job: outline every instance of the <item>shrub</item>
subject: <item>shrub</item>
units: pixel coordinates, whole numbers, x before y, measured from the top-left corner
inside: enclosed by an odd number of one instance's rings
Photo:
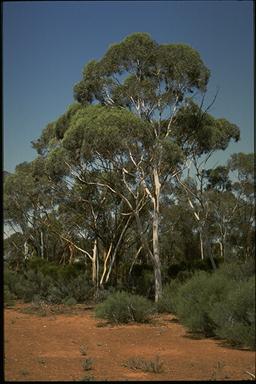
[[[156,356],[154,360],[147,360],[140,358],[131,358],[124,363],[123,365],[128,368],[134,370],[141,370],[145,372],[158,373],[160,373],[164,371],[164,363],[160,360],[159,356]]]
[[[221,301],[234,284],[222,275],[217,273],[211,274],[202,271],[198,272],[179,289],[177,297],[176,311],[179,318],[183,323],[186,326],[193,332],[201,332],[207,336],[211,336],[214,334],[215,324],[211,317],[208,315],[210,310],[214,304]]]
[[[129,278],[127,282],[127,286],[128,290],[132,292],[132,294],[138,295],[142,295],[148,298],[154,297],[153,287],[154,285],[154,273],[152,267],[144,264],[135,264],[130,274],[129,273]]]
[[[5,307],[9,307],[14,306],[15,302],[16,297],[17,298],[15,294],[11,293],[8,286],[6,285],[4,285],[4,305]]]
[[[255,349],[255,277],[251,277],[248,281],[240,283],[236,289],[229,292],[227,296],[220,302],[214,304],[210,312],[210,314],[217,326],[215,332],[219,336],[228,340],[234,345],[250,347],[251,349]]]
[[[92,369],[93,360],[89,358],[85,359],[82,363],[82,366],[85,371],[93,370]]]
[[[117,292],[112,295],[109,295],[107,299],[102,303],[98,304],[95,311],[96,317],[106,319],[114,323],[119,323],[140,322],[144,322],[148,321],[150,316],[154,311],[154,305],[147,299],[143,297],[136,295],[132,295],[128,293],[124,292]]]
[[[177,298],[178,291],[181,286],[181,282],[176,279],[176,280],[171,281],[168,285],[164,286],[163,291],[162,297],[160,299],[157,304],[157,309],[159,313],[163,313],[166,312],[175,314],[176,312]]]
[[[5,267],[4,270],[4,285],[11,291],[17,281],[18,277],[17,273],[13,271],[12,272],[9,268]]]
[[[63,302],[68,295],[68,292],[63,291],[60,286],[59,286],[56,284],[52,284],[48,287],[46,301],[51,304],[59,304]]]
[[[64,291],[68,294],[65,295],[68,296],[75,298],[77,302],[82,303],[83,303],[92,299],[94,293],[94,289],[92,285],[88,280],[88,277],[86,273],[83,273],[74,278],[71,278],[65,285],[64,282],[59,283],[61,284],[62,291]]]
[[[109,288],[101,288],[94,291],[93,297],[93,301],[96,303],[100,303],[106,300],[108,296],[112,294],[116,291],[115,288],[110,286]]]
[[[238,283],[241,282],[246,281],[255,274],[255,267],[251,261],[249,259],[249,261],[245,263],[233,262],[223,264],[220,268],[217,273],[223,275],[223,277],[227,278],[234,281]]]
[[[63,300],[63,304],[67,305],[71,305],[69,306],[77,304],[77,302],[75,298],[73,297],[69,297]]]

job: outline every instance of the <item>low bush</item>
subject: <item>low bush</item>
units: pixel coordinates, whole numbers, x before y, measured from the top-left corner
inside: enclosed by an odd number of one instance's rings
[[[223,278],[227,278],[234,281],[238,283],[246,281],[255,274],[255,265],[253,261],[252,260],[248,260],[248,261],[244,263],[234,262],[225,263],[221,266],[217,272],[218,274],[223,276]]]
[[[82,366],[85,371],[87,371],[92,370],[93,360],[90,358],[85,359],[82,363]]]
[[[61,303],[69,296],[67,286],[65,286],[59,285],[56,281],[55,284],[52,284],[48,287],[46,299],[46,302],[52,304],[59,304]]]
[[[63,304],[71,306],[77,304],[77,302],[75,298],[73,297],[69,297],[63,300]]]
[[[176,314],[177,297],[178,291],[181,286],[181,282],[176,279],[164,286],[162,296],[159,300],[157,304],[157,311],[160,313],[164,313],[164,312]]]
[[[52,265],[52,262],[48,265],[46,261],[40,261],[32,259],[31,263],[31,267],[22,273],[18,273],[5,268],[4,275],[4,282],[10,293],[14,294],[18,299],[22,299],[26,302],[32,302],[34,298],[53,304],[60,304],[67,298],[73,297],[79,304],[93,299],[94,289],[89,281],[86,273],[82,271],[79,272],[78,268],[71,266],[64,266],[60,267]],[[56,272],[58,267],[62,270],[58,273]]]
[[[220,302],[214,304],[210,312],[210,315],[216,324],[215,334],[220,337],[229,340],[234,345],[245,346],[255,350],[255,277],[253,276],[247,281],[239,284],[236,289],[229,292],[227,296]]]
[[[164,370],[164,365],[163,361],[160,360],[159,356],[155,356],[154,360],[147,360],[137,357],[128,359],[123,365],[124,366],[132,370],[141,370],[145,372],[156,373],[162,373]]]
[[[230,281],[217,273],[212,274],[202,271],[194,274],[194,276],[189,280],[179,289],[175,307],[177,315],[184,325],[194,332],[201,332],[207,336],[211,336],[214,335],[215,324],[209,314],[210,310],[215,303],[221,302],[227,293],[235,285]]]
[[[143,297],[138,295],[134,295],[124,292],[116,292],[115,294],[109,295],[105,301],[101,303],[96,306],[95,313],[96,317],[108,320],[113,323],[121,323],[138,322],[140,323],[147,322],[153,313],[155,309],[154,304],[150,301]]]
[[[16,272],[13,271],[6,267],[4,269],[4,285],[11,291],[13,286],[14,286],[17,281],[18,276]]]
[[[4,285],[4,305],[5,307],[9,307],[14,306],[15,302],[16,297],[17,298],[15,294],[11,293],[8,286],[6,285]]]
[[[66,287],[66,291],[68,296],[75,298],[77,302],[82,303],[89,301],[93,298],[94,292],[94,288],[92,284],[88,279],[88,276],[84,273],[83,273],[74,278],[70,278],[64,287]]]

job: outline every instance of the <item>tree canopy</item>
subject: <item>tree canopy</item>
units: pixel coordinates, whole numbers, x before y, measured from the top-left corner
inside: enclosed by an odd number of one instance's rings
[[[238,127],[224,118],[215,118],[202,103],[197,103],[198,95],[204,100],[210,73],[196,50],[186,44],[159,44],[146,33],[135,33],[109,48],[101,59],[88,62],[84,68],[81,81],[74,86],[74,103],[55,121],[48,124],[33,145],[39,157],[30,164],[18,165],[14,175],[7,176],[5,183],[6,219],[20,227],[26,241],[25,233],[30,226],[27,216],[32,214],[38,225],[38,254],[45,258],[56,239],[69,246],[69,261],[73,262],[71,248],[84,259],[88,269],[92,269],[92,280],[97,287],[115,281],[128,279],[136,265],[144,264],[152,268],[154,277],[155,301],[162,296],[162,281],[168,268],[180,260],[208,259],[216,268],[216,258],[232,257],[232,252],[238,254],[238,246],[227,256],[228,244],[232,244],[232,233],[238,230],[237,245],[241,241],[247,244],[247,255],[251,254],[253,248],[251,238],[254,223],[247,211],[243,230],[238,221],[245,209],[242,201],[246,200],[248,210],[253,206],[251,196],[253,181],[253,154],[233,154],[228,164],[211,169],[207,167],[207,162],[216,150],[226,150],[231,140],[238,141],[240,136]],[[58,259],[57,247],[51,257]],[[191,243],[194,255],[188,250]],[[30,232],[37,228],[34,223]]]

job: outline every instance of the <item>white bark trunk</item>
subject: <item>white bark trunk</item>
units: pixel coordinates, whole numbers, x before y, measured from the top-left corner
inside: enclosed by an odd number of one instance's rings
[[[40,250],[41,258],[44,258],[44,240],[43,231],[41,231],[40,234]]]
[[[24,257],[26,261],[28,257],[28,245],[27,241],[25,241],[24,246]]]
[[[93,284],[97,286],[98,283],[97,278],[97,252],[97,239],[95,239],[93,244],[93,248],[92,265],[92,280]]]
[[[161,266],[160,254],[159,241],[159,206],[160,190],[161,186],[158,173],[156,166],[153,171],[155,190],[153,217],[153,248],[154,266],[155,288],[155,302],[158,302],[162,295],[162,289]]]
[[[200,239],[200,248],[201,260],[204,260],[204,252],[203,241],[201,229],[199,233]]]
[[[109,279],[111,273],[115,260],[117,252],[123,237],[127,229],[132,216],[129,216],[129,217],[121,233],[116,246],[113,253],[109,268],[105,281],[107,283]]]
[[[111,243],[107,253],[104,258],[104,262],[103,271],[100,281],[100,286],[104,285],[103,284],[104,279],[107,269],[107,263],[110,256],[113,244]]]

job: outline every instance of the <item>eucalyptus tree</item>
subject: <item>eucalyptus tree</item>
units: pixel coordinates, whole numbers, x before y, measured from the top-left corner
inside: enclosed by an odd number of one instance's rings
[[[24,245],[23,256],[26,258],[32,255],[54,260],[54,254],[58,246],[55,242],[55,238],[47,229],[45,223],[46,215],[54,211],[57,198],[56,190],[53,191],[47,176],[43,171],[42,162],[42,158],[38,158],[29,163],[25,162],[17,166],[14,173],[7,177],[4,182],[4,206],[5,222],[10,226],[13,231],[22,235]]]
[[[162,294],[161,261],[159,243],[160,210],[162,193],[166,184],[175,180],[175,175],[179,174],[186,165],[186,160],[193,155],[198,157],[214,149],[224,148],[230,138],[237,138],[238,132],[236,127],[224,119],[215,119],[190,100],[197,93],[205,93],[210,73],[197,52],[186,44],[158,44],[146,33],[136,33],[124,39],[121,43],[112,45],[100,60],[92,61],[85,66],[82,79],[74,88],[74,96],[78,103],[73,105],[58,121],[50,124],[43,133],[40,139],[34,144],[38,151],[47,154],[52,170],[63,177],[72,177],[87,185],[93,185],[101,191],[108,190],[123,201],[123,215],[128,217],[133,216],[136,222],[142,246],[149,256],[154,267],[155,283],[155,300],[157,301]],[[146,206],[150,216],[152,235],[149,240],[141,215]]]
[[[229,158],[228,165],[233,180],[232,187],[233,192],[236,197],[238,207],[235,218],[236,222],[236,230],[233,231],[233,241],[240,249],[241,256],[246,259],[249,257],[253,257],[255,252],[255,185],[255,155],[252,153],[235,153]]]
[[[183,179],[180,175],[176,175],[177,180],[186,193],[189,205],[192,210],[199,229],[200,239],[201,258],[208,257],[210,258],[213,268],[217,269],[211,253],[209,226],[209,222],[208,217],[210,213],[209,204],[207,196],[207,190],[211,184],[217,186],[223,186],[220,188],[230,188],[230,183],[227,174],[228,173],[225,167],[218,167],[214,170],[206,170],[207,162],[216,151],[226,149],[231,140],[238,141],[240,137],[239,129],[236,125],[229,122],[225,118],[216,119],[207,112],[190,100],[189,104],[178,111],[174,125],[175,137],[186,155],[189,165],[187,175],[183,174]],[[194,177],[190,177],[192,173]]]
[[[37,226],[38,222],[37,218],[40,213],[38,209],[36,193],[32,172],[32,167],[30,163],[22,163],[17,166],[14,173],[5,178],[4,183],[4,220],[11,228],[13,232],[22,234],[24,250],[23,251],[24,257],[27,256],[29,247],[28,246],[29,241],[34,247],[37,253],[43,257],[42,239],[42,235],[40,234],[40,230]],[[36,234],[36,229],[39,229],[39,240]]]

